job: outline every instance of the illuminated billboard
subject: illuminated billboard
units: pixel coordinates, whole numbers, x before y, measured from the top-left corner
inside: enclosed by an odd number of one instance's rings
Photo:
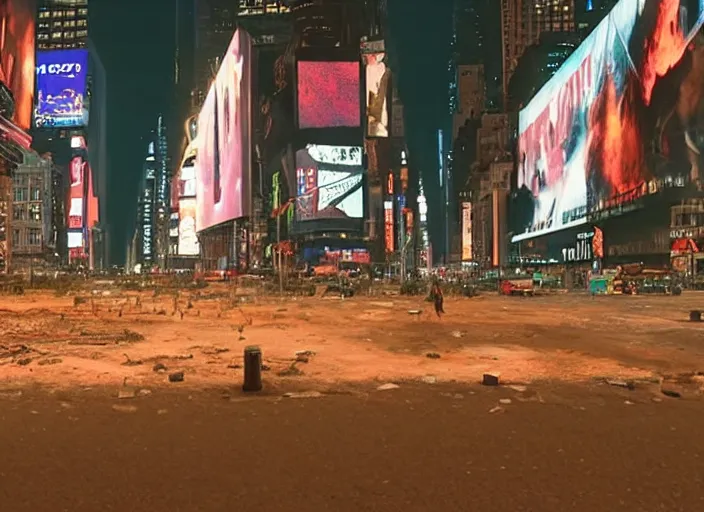
[[[68,224],[68,228],[82,228],[85,226],[84,219],[85,212],[84,201],[86,167],[86,163],[81,156],[76,156],[71,159],[69,170],[69,201]]]
[[[251,37],[240,28],[235,34],[225,55],[214,82],[211,86],[200,113],[198,121],[197,156],[195,161],[197,206],[196,211],[196,224],[198,231],[247,215],[249,202],[249,175],[251,163],[251,105],[250,101],[252,45]]]
[[[296,214],[299,221],[326,219],[362,219],[364,210],[363,188],[362,147],[355,146],[351,147],[309,144],[306,148],[296,152],[297,186]]]
[[[462,261],[471,261],[473,258],[472,233],[472,204],[469,202],[462,202],[462,235],[461,239],[462,247]]]
[[[621,0],[519,115],[518,168],[517,184],[533,201],[520,220],[519,234],[513,237],[513,242],[585,223],[591,217],[625,209],[637,199],[667,186],[680,186],[699,177],[703,164],[704,140],[696,135],[704,124],[704,93],[700,70],[704,64],[701,28],[704,10],[704,0]]]
[[[367,118],[366,133],[367,137],[389,137],[389,89],[390,85],[391,71],[385,62],[385,53],[371,53],[363,55],[363,59],[365,64],[366,98],[366,114]]]
[[[298,124],[299,129],[347,127],[359,127],[361,123],[360,92],[360,63],[356,61],[352,62],[308,61],[297,61],[297,90]]]
[[[387,253],[391,253],[395,251],[394,240],[394,224],[393,201],[384,201],[384,215],[385,237],[385,249]]]
[[[34,0],[0,0],[0,80],[11,92],[14,98],[15,110],[11,121],[26,131],[30,128],[34,92],[35,72],[35,21],[36,8]]]
[[[34,120],[35,126],[39,128],[45,127],[52,128],[56,127],[67,128],[87,126],[88,122],[88,114],[86,90],[86,84],[88,68],[88,49],[67,49],[65,50],[50,50],[37,52],[36,66],[36,80],[37,94],[35,99]]]
[[[195,256],[199,255],[199,244],[196,232],[196,199],[180,199],[179,205],[178,242],[178,254],[185,256]]]

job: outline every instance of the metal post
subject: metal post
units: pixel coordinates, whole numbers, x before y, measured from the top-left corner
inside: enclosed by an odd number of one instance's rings
[[[283,295],[283,280],[282,253],[280,244],[281,242],[281,212],[277,210],[277,246],[276,250],[277,262],[277,268],[279,280],[279,291],[280,295]],[[276,202],[278,206],[277,208],[280,209],[280,188],[277,192],[277,200]]]

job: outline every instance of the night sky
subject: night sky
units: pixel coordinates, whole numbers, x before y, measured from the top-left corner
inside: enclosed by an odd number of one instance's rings
[[[90,0],[90,35],[106,68],[108,87],[107,95],[109,172],[107,205],[111,234],[111,264],[124,263],[128,238],[133,230],[136,212],[136,199],[149,132],[154,129],[159,112],[168,112],[173,84],[174,22],[175,0]],[[447,85],[452,21],[452,2],[434,2],[432,11],[425,0],[389,0],[390,32],[398,66],[396,70],[400,96],[405,105],[410,165],[422,173],[430,208],[431,238],[436,245],[441,242],[432,235],[442,231],[433,227],[433,220],[440,211],[440,194],[438,189],[436,132],[438,128],[449,126]]]

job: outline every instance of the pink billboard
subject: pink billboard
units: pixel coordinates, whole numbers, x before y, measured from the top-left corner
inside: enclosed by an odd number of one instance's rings
[[[248,215],[250,198],[251,142],[251,73],[252,43],[250,35],[239,28],[233,38],[203,105],[198,120],[196,172],[196,195],[197,199],[196,230],[200,231],[219,224]]]

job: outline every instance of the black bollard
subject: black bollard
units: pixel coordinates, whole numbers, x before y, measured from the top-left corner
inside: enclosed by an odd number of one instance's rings
[[[262,359],[261,349],[257,346],[247,346],[244,351],[244,374],[243,391],[248,392],[253,392],[260,391],[262,387],[261,373]]]
[[[689,317],[690,321],[695,322],[701,322],[702,312],[698,310],[691,310],[690,313]]]

